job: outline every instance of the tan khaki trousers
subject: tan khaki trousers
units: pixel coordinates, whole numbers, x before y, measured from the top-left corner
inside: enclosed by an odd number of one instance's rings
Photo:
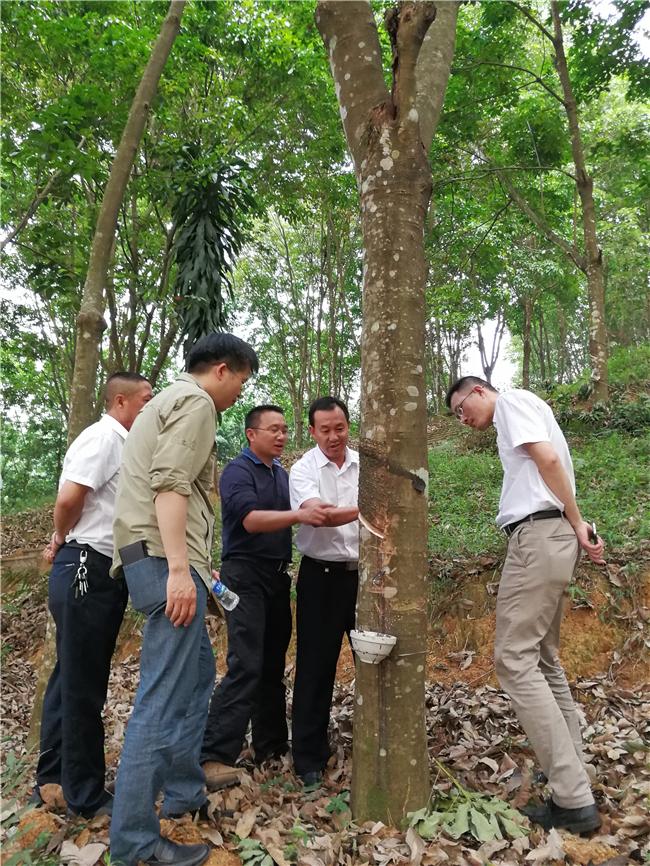
[[[563,517],[524,522],[510,537],[497,598],[495,649],[496,673],[503,688],[509,695],[518,718],[548,779],[554,803],[563,808],[579,808],[595,802],[582,760],[582,741],[578,715],[558,654],[564,596],[579,557],[579,546],[571,526]]]

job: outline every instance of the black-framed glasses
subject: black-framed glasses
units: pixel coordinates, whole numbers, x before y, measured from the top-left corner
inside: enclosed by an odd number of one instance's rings
[[[454,411],[455,417],[459,420],[461,420],[463,413],[463,406],[464,402],[475,392],[473,388],[460,402],[456,407]]]
[[[276,435],[280,434],[289,436],[290,431],[287,426],[274,426],[276,425],[268,427],[252,427],[247,429],[261,430],[260,431],[270,432],[272,435]]]

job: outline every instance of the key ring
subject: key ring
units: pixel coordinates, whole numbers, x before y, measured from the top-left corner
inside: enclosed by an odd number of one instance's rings
[[[85,564],[87,559],[87,550],[81,550],[80,555],[80,563],[74,578],[72,585],[75,589],[75,598],[80,596],[83,597],[88,592],[87,569]]]

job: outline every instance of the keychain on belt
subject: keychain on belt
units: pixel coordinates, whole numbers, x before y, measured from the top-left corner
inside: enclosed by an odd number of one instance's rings
[[[87,550],[80,550],[80,563],[72,583],[75,590],[75,598],[84,596],[88,591],[87,569],[85,564],[87,559]]]

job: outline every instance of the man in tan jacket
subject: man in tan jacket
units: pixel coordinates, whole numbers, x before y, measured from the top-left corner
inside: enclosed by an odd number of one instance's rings
[[[230,334],[216,333],[200,339],[189,353],[186,373],[155,397],[135,423],[125,447],[116,504],[114,574],[124,573],[133,606],[148,616],[143,635],[140,683],[128,726],[118,774],[111,830],[111,860],[124,866],[134,866],[138,861],[169,866],[199,866],[209,855],[208,845],[178,845],[161,837],[159,819],[153,806],[160,791],[164,793],[162,816],[173,816],[200,809],[205,803],[205,781],[199,758],[215,670],[213,654],[203,619],[212,580],[211,557],[214,517],[208,497],[213,468],[217,411],[223,411],[235,403],[245,381],[259,368],[256,353],[247,343]]]

